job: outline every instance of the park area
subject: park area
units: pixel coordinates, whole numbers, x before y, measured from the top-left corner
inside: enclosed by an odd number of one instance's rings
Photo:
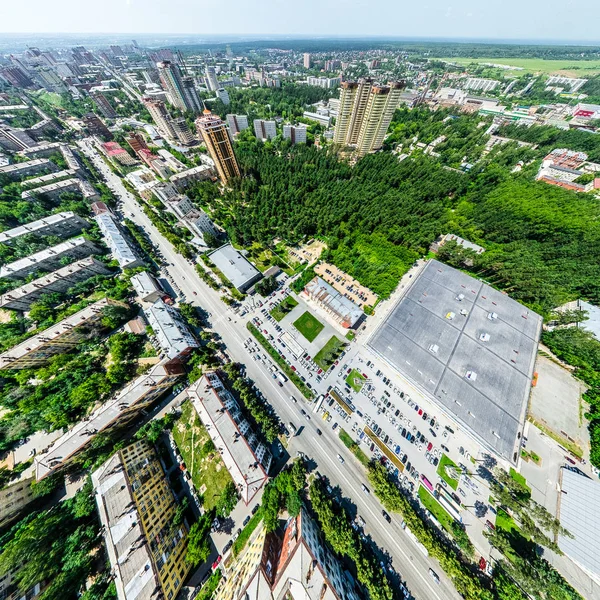
[[[443,59],[456,64],[467,65],[474,63],[482,64],[495,64],[515,67],[515,70],[506,70],[511,75],[522,75],[533,72],[541,73],[549,75],[554,74],[576,77],[588,77],[600,73],[600,60],[592,60],[578,61],[570,59],[548,60],[540,58],[477,58],[451,57],[453,58]]]
[[[458,486],[458,480],[460,477],[460,470],[458,467],[447,455],[443,454],[440,460],[437,470],[438,475],[453,489],[456,490]],[[458,475],[458,479],[453,477],[448,473],[447,466],[451,469],[455,469]]]
[[[287,297],[274,307],[270,312],[271,316],[278,322],[279,322],[297,306],[298,302],[291,296],[287,296]]]
[[[356,392],[360,392],[363,386],[366,381],[366,379],[360,372],[355,369],[353,369],[349,374],[346,379],[346,383]]]
[[[294,326],[309,342],[313,342],[319,334],[324,329],[324,325],[313,316],[309,311],[305,311],[293,324]]]
[[[222,460],[205,428],[202,424],[190,401],[183,403],[181,416],[174,425],[172,432],[176,444],[198,494],[203,497],[203,505],[206,510],[213,508],[218,502],[223,491],[232,480]]]

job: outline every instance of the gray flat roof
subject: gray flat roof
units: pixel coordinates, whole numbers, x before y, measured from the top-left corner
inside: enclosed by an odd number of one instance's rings
[[[560,524],[571,533],[574,537],[559,536],[559,545],[563,552],[596,576],[600,575],[600,512],[598,508],[600,504],[600,483],[563,467],[562,472],[562,489],[564,493],[560,494]]]
[[[371,349],[381,356],[400,373],[422,390],[499,455],[511,461],[519,443],[518,436],[524,421],[542,321],[540,316],[490,286],[433,259],[425,267],[368,342]]]
[[[244,290],[261,277],[260,271],[253,265],[232,246],[228,244],[216,250],[209,255],[211,259],[217,267],[238,290]]]

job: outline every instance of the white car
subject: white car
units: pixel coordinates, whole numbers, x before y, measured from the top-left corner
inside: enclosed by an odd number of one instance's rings
[[[340,463],[343,464],[344,464],[345,460],[344,459],[340,454],[337,454],[337,457]]]

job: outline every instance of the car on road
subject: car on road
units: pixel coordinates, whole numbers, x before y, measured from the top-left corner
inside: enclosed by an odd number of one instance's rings
[[[343,457],[339,454],[337,454],[337,458],[341,464],[344,464],[345,461]]]
[[[370,494],[370,489],[364,484],[362,484],[361,487],[362,491],[367,494]]]
[[[429,568],[429,573],[430,575],[437,584],[440,584],[440,579],[436,572],[433,569]]]
[[[300,411],[303,416],[307,414],[305,410],[303,409],[300,410]]]
[[[390,523],[391,523],[391,518],[389,514],[384,510],[382,510],[382,515],[387,522]]]
[[[222,554],[226,554],[233,544],[233,540],[229,540],[222,550]]]
[[[212,570],[215,570],[219,565],[222,559],[222,556],[219,554],[216,559],[212,564]]]
[[[316,429],[316,431],[317,435],[321,436],[322,435],[322,431],[320,429]]]
[[[243,526],[245,527],[248,523],[249,522],[251,517],[250,516],[249,514],[248,517],[247,515],[243,522]]]

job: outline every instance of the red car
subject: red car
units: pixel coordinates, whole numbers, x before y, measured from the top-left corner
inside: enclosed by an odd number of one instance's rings
[[[423,410],[421,409],[418,410],[418,415],[422,415],[423,414]]]
[[[431,451],[431,450],[433,446],[433,445],[430,441],[427,447],[427,450],[430,451]]]
[[[292,365],[291,366],[290,368],[294,371],[296,371],[296,367]]]
[[[495,529],[495,525],[490,522],[492,521],[486,520],[486,526],[487,526],[489,530],[494,531]]]
[[[212,565],[212,569],[215,570],[219,565],[222,559],[222,555],[218,555],[216,559],[213,563]]]
[[[479,566],[480,570],[485,571],[486,569],[487,563],[484,557],[481,557],[479,561]]]
[[[565,459],[570,463],[574,465],[576,464],[576,461],[569,457],[570,456],[565,456]]]

